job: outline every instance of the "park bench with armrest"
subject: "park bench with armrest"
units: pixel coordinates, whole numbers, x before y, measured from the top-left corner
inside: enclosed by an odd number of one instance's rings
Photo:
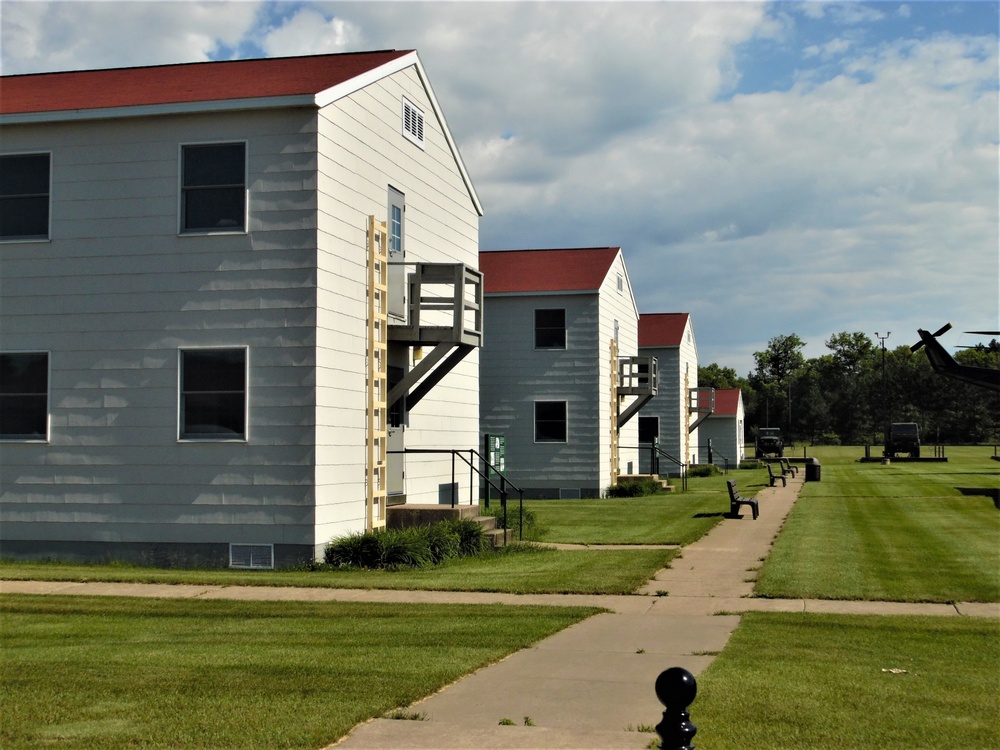
[[[730,515],[735,516],[739,516],[739,509],[740,505],[748,505],[751,507],[753,520],[757,520],[759,514],[758,503],[755,498],[745,498],[740,496],[735,482],[731,480],[726,480],[730,498]]]
[[[790,463],[789,459],[785,458],[780,458],[779,462],[782,468],[782,473],[785,475],[789,475],[793,477],[797,476],[798,468],[794,466]]]
[[[771,487],[775,486],[775,480],[781,480],[783,486],[787,486],[787,480],[784,474],[775,474],[770,463],[766,464],[769,477],[770,485]]]

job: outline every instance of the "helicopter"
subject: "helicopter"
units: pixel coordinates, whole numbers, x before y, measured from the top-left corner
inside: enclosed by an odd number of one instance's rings
[[[936,339],[951,329],[952,325],[948,323],[932,334],[922,329],[917,329],[921,340],[911,347],[911,351],[915,352],[923,347],[933,370],[939,374],[954,378],[975,385],[993,390],[1000,391],[1000,371],[984,368],[962,365],[956,362],[953,358]],[[965,333],[984,335],[1000,335],[998,331],[969,331]]]

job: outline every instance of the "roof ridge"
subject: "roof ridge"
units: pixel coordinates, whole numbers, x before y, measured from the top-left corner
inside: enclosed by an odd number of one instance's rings
[[[319,53],[304,55],[290,55],[267,57],[252,57],[221,60],[205,60],[147,65],[135,65],[125,66],[44,71],[29,73],[0,74],[0,79],[7,79],[72,74],[78,74],[160,69],[205,65],[235,64],[265,61],[292,60],[302,60],[310,58],[322,58],[356,56],[374,54],[384,54],[398,52],[408,53],[415,50],[399,50],[392,48],[388,49],[333,53]]]

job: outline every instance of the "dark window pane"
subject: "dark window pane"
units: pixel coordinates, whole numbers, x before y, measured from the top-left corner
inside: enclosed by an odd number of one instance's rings
[[[188,394],[184,396],[183,404],[184,414],[184,436],[222,436],[243,437],[245,430],[245,402],[243,394],[216,393]]]
[[[0,238],[13,239],[48,238],[50,191],[49,153],[0,157]]]
[[[238,229],[244,228],[245,194],[244,188],[200,188],[186,191],[184,198],[184,229],[189,230]]]
[[[565,309],[537,309],[535,313],[535,347],[541,349],[556,348],[560,349],[565,348],[566,342],[565,319]]]
[[[48,411],[48,355],[44,353],[0,354],[0,437],[7,439],[44,439],[47,433]]]
[[[203,350],[182,352],[181,437],[244,437],[246,426],[246,367],[246,352],[242,349],[228,350]]]
[[[20,395],[14,396],[0,395],[0,437],[7,439],[45,439],[47,431],[47,395]]]
[[[535,402],[535,442],[565,442],[567,433],[566,424],[566,402]]]
[[[185,187],[227,185],[243,185],[245,178],[245,143],[236,144],[218,144],[191,146],[184,146],[183,184]]]
[[[245,350],[237,349],[233,350],[204,350],[183,352],[183,389],[185,393],[197,392],[238,391],[242,392],[245,388]]]
[[[216,144],[200,146],[185,146],[183,150],[183,213],[182,226],[185,231],[208,230],[243,229],[245,225],[245,144]]]
[[[48,386],[48,353],[20,353],[18,354],[0,354],[0,394],[10,395],[23,394],[46,394]]]
[[[0,157],[0,197],[45,194],[49,194],[50,167],[50,154],[29,154]]]
[[[49,196],[40,197],[6,197],[0,198],[0,237],[7,238],[48,238],[49,222]]]

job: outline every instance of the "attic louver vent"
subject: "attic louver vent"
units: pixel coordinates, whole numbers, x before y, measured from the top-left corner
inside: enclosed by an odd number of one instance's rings
[[[273,556],[273,545],[230,544],[230,568],[273,569],[274,565]]]
[[[421,146],[424,144],[424,113],[418,109],[411,103],[405,99],[403,101],[403,116],[404,134],[408,139]]]

